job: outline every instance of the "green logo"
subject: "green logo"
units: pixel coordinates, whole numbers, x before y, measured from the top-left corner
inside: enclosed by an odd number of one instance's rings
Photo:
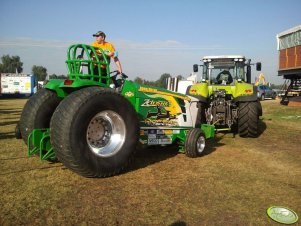
[[[298,215],[292,210],[286,207],[277,206],[273,206],[269,208],[268,207],[267,212],[268,216],[274,220],[274,221],[285,224],[292,224],[297,222],[298,220]]]

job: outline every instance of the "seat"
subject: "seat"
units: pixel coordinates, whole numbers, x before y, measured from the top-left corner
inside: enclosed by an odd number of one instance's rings
[[[217,84],[231,84],[233,82],[233,78],[230,72],[226,70],[224,70],[218,74],[216,78],[217,82]]]

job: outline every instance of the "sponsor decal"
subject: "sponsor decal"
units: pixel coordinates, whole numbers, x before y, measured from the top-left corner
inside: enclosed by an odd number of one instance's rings
[[[164,134],[164,130],[160,129],[158,129],[157,132],[157,134]]]
[[[147,113],[146,118],[153,118],[158,120],[161,119],[166,119],[170,120],[172,119],[176,119],[176,115],[172,114],[169,113],[171,112],[167,110],[158,106],[157,105],[157,110],[155,111],[150,111],[150,109]],[[161,110],[164,109],[165,111],[165,113]]]
[[[166,130],[165,129],[164,134],[172,134],[174,132],[171,130]]]
[[[180,134],[180,130],[173,130],[173,134]]]
[[[167,138],[163,139],[159,139],[159,144],[172,144],[172,139],[170,138]]]
[[[153,88],[140,86],[140,87],[138,91],[144,92],[148,92],[157,93],[158,91],[158,90]]]
[[[145,99],[143,104],[140,106],[149,107],[153,106],[164,107],[168,107],[170,105],[168,101],[157,101],[149,99]]]
[[[131,97],[134,96],[134,93],[129,91],[125,93],[126,98],[127,97]]]
[[[178,125],[178,124],[177,120],[169,120],[163,119],[155,120],[145,119],[144,123],[149,126],[174,126]]]
[[[156,134],[156,129],[150,129],[152,130],[148,130],[148,134]]]
[[[148,141],[148,145],[155,145],[159,144],[159,143],[158,139],[154,138],[149,138]]]
[[[190,101],[190,98],[186,96],[184,96],[177,94],[173,93],[169,93],[158,90],[154,88],[140,86],[138,90],[138,91],[143,92],[155,93],[165,95],[171,96],[186,100]]]
[[[151,138],[156,138],[156,134],[148,134],[148,138],[150,139]]]
[[[163,135],[161,136],[157,136],[160,137],[165,137],[165,135],[180,134],[180,129],[150,129],[148,130],[140,130],[140,135]]]

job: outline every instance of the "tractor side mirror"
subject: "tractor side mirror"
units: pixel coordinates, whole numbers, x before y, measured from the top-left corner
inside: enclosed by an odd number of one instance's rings
[[[245,82],[250,83],[251,83],[251,67],[249,64],[246,69],[247,69],[246,73],[246,77],[247,81]]]
[[[256,65],[256,69],[257,71],[261,71],[261,65],[262,67],[261,62],[257,62]]]
[[[193,66],[193,72],[198,72],[198,66],[199,65],[195,64]]]

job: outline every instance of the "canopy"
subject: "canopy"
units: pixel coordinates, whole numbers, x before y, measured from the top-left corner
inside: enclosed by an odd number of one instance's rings
[[[277,33],[276,39],[277,37],[277,49],[280,50],[289,48],[301,45],[301,25],[298,25],[298,26],[291,28],[278,34]]]

